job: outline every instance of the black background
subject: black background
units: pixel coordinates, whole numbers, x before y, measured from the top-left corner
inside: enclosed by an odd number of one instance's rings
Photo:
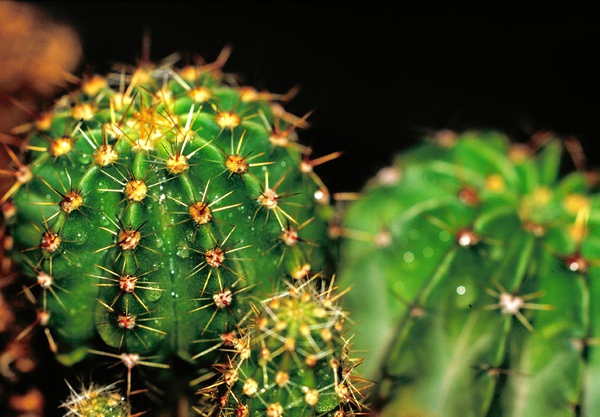
[[[338,150],[344,151],[342,158],[315,168],[334,192],[359,190],[367,178],[392,159],[393,154],[416,142],[429,129],[496,128],[517,140],[525,140],[537,130],[548,129],[565,136],[576,136],[582,141],[591,165],[600,165],[597,143],[599,106],[598,101],[598,22],[591,2],[380,2],[376,1],[336,2],[238,2],[224,1],[168,2],[31,2],[76,27],[82,39],[86,64],[96,71],[107,72],[113,62],[135,62],[141,55],[142,32],[147,28],[151,33],[151,58],[157,61],[173,52],[196,53],[212,62],[227,43],[234,48],[224,70],[244,75],[246,83],[281,94],[298,85],[302,90],[286,107],[297,116],[312,110],[310,129],[300,132],[301,141],[314,147],[316,157]]]

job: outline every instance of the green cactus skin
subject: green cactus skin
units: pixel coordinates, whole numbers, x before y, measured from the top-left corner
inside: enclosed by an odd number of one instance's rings
[[[353,286],[344,303],[353,314],[356,350],[369,350],[359,372],[378,383],[372,407],[381,416],[461,417],[482,416],[600,416],[600,351],[597,347],[600,328],[598,317],[600,239],[600,201],[585,173],[564,168],[563,142],[549,133],[537,133],[528,144],[513,142],[497,131],[473,131],[460,134],[444,131],[403,153],[366,187],[362,196],[348,206],[340,230],[346,237],[341,240],[340,287]]]
[[[25,284],[38,298],[39,320],[60,363],[85,369],[94,366],[120,370],[127,379],[127,398],[132,391],[131,381],[142,379],[133,375],[141,374],[157,392],[180,387],[223,359],[229,334],[244,332],[239,323],[251,310],[251,303],[284,289],[287,281],[304,281],[316,273],[324,283],[331,279],[332,261],[328,246],[328,219],[331,213],[328,192],[312,168],[323,160],[310,160],[310,149],[297,142],[296,128],[306,126],[306,121],[283,110],[284,97],[240,86],[234,78],[220,70],[229,52],[227,48],[215,63],[177,67],[168,62],[158,66],[144,62],[133,68],[124,67],[110,76],[87,76],[77,90],[62,98],[34,124],[23,159],[13,155],[15,184],[1,202],[15,206],[14,214],[6,221],[15,246],[11,256],[25,276]]]

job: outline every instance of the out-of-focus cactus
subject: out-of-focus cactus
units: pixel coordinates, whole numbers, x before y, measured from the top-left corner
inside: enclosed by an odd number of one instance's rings
[[[355,349],[366,352],[361,374],[378,382],[372,405],[377,415],[434,417],[511,416],[591,416],[600,414],[600,365],[598,304],[600,272],[600,202],[586,174],[568,167],[563,149],[574,141],[562,140],[547,132],[534,135],[529,143],[517,143],[495,131],[469,131],[458,135],[444,130],[405,152],[368,184],[360,198],[348,206],[342,222],[332,230],[341,236],[340,287],[353,286],[344,303],[356,323]]]
[[[23,144],[22,138],[11,135],[23,125],[33,120],[44,100],[50,100],[76,78],[69,74],[78,64],[82,54],[77,32],[63,22],[58,22],[36,7],[25,2],[1,1],[0,6],[0,143],[18,147]],[[30,334],[18,338],[22,332],[26,332],[32,318],[28,313],[32,303],[25,298],[15,296],[22,290],[20,281],[11,269],[9,260],[4,257],[4,251],[12,246],[12,239],[4,235],[4,220],[0,214],[0,411],[8,417],[19,416],[38,417],[43,415],[45,401],[40,389],[46,384],[41,376],[49,370],[43,366],[44,357],[37,348],[36,337]],[[0,172],[4,172],[10,159],[4,147],[0,144]],[[11,187],[11,181],[0,181],[0,196]],[[10,214],[10,208],[3,206],[3,214]]]
[[[285,415],[318,415],[360,409],[360,404],[351,405],[334,382],[346,384],[348,367],[331,368],[333,361],[345,362],[347,345],[341,330],[343,316],[334,304],[335,290],[331,287],[333,268],[327,234],[330,207],[328,191],[314,171],[309,148],[299,143],[296,130],[307,125],[306,120],[284,111],[286,97],[240,85],[234,77],[220,71],[230,51],[227,47],[214,63],[199,62],[177,68],[169,59],[157,65],[144,61],[134,67],[122,66],[108,76],[86,75],[78,89],[60,99],[38,119],[29,135],[24,156],[7,148],[13,170],[3,172],[16,180],[1,202],[11,207],[7,235],[15,242],[10,254],[23,275],[24,293],[37,299],[37,325],[46,333],[49,345],[61,363],[78,371],[93,369],[94,386],[112,387],[77,394],[65,404],[75,416],[90,408],[108,415],[120,415],[124,409],[112,403],[115,374],[124,380],[126,401],[142,387],[160,403],[217,383],[220,369],[240,359],[235,346],[271,344],[282,338],[297,341],[297,350],[284,343],[285,352],[270,358],[268,368],[287,370],[291,381],[276,395]],[[295,389],[317,391],[320,399],[307,401],[297,412]],[[281,297],[292,312],[280,313],[263,302],[270,297]],[[275,323],[255,327],[257,319],[292,321],[286,329]],[[304,355],[315,355],[315,367],[305,373],[306,361],[293,362]],[[205,396],[187,397],[191,404],[203,397],[196,409],[204,414]],[[306,295],[299,298],[291,295],[294,288]],[[227,410],[222,396],[216,409]],[[104,395],[89,401],[86,396],[100,393]],[[264,305],[272,315],[265,317]],[[318,297],[326,293],[327,303]],[[317,162],[336,157],[335,153]],[[260,383],[269,381],[266,373]]]

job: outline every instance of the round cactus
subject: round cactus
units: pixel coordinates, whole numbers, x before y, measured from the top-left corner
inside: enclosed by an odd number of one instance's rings
[[[242,320],[252,311],[252,303],[285,289],[288,281],[296,284],[309,281],[313,287],[329,282],[333,270],[327,235],[330,208],[328,191],[315,172],[310,149],[298,142],[296,130],[307,125],[304,117],[296,117],[283,109],[285,97],[240,85],[234,77],[221,71],[230,49],[226,48],[216,61],[176,67],[172,61],[157,65],[145,61],[133,67],[122,66],[109,76],[85,75],[79,88],[56,102],[54,107],[39,117],[27,138],[23,157],[9,149],[13,164],[14,185],[1,201],[12,208],[6,219],[9,235],[14,241],[11,257],[22,270],[26,292],[37,297],[37,324],[45,329],[50,346],[64,365],[89,367],[93,363],[121,370],[127,381],[127,397],[132,393],[132,373],[142,373],[154,393],[185,386],[215,364],[225,362],[230,338],[243,336]],[[332,356],[341,353],[344,343],[330,345]]]
[[[339,296],[333,287],[319,288],[315,283],[318,275],[303,283],[290,283],[287,289],[263,300],[257,300],[252,312],[245,318],[248,322],[243,336],[229,341],[230,350],[234,353],[227,362],[214,367],[219,378],[217,384],[199,389],[202,395],[216,399],[201,415],[214,415],[269,416],[277,417],[287,415],[309,416],[313,415],[339,417],[353,415],[362,410],[362,391],[367,385],[364,381],[354,377],[353,370],[361,362],[350,357],[348,349],[349,343],[344,337],[346,313],[337,305]]]
[[[368,351],[360,373],[378,382],[372,406],[382,416],[552,416],[599,415],[600,399],[597,388],[600,372],[598,303],[600,203],[587,174],[565,166],[563,147],[575,142],[559,139],[549,133],[535,134],[529,143],[518,143],[495,131],[476,131],[459,134],[443,131],[405,152],[368,184],[359,200],[349,204],[342,223],[332,230],[341,236],[340,286],[353,286],[344,302],[356,322],[355,349]]]

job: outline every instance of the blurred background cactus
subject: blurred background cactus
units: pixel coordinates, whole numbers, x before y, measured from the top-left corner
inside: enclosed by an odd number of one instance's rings
[[[58,93],[64,92],[74,77],[69,74],[77,69],[82,55],[79,36],[71,26],[37,7],[26,3],[0,2],[0,143],[17,149],[22,145],[21,138],[12,134],[12,130],[35,119],[43,106],[49,104]],[[25,298],[16,296],[22,289],[22,285],[3,253],[11,247],[12,240],[4,235],[4,212],[0,221],[1,236],[0,256],[2,260],[0,284],[0,407],[3,415],[28,416],[34,417],[43,416],[46,402],[45,393],[50,385],[44,376],[53,371],[51,364],[53,360],[44,349],[38,349],[38,343],[32,343],[32,335],[18,337],[31,323],[31,303]],[[6,172],[11,158],[5,147],[0,145],[0,171]],[[0,185],[0,194],[4,195],[10,187],[12,181],[3,175]]]
[[[78,33],[67,23],[57,21],[55,17],[29,4],[6,1],[0,4],[0,143],[16,145],[14,137],[7,135],[9,131],[35,118],[44,104],[51,103],[53,97],[68,86],[68,82],[76,78],[70,74],[79,66],[82,55],[82,51]],[[0,151],[0,166],[5,167],[9,159],[3,147]],[[1,184],[0,189],[2,195],[6,190],[6,184]]]
[[[353,285],[345,303],[357,321],[356,348],[371,351],[360,371],[378,382],[373,408],[384,416],[552,416],[597,415],[600,411],[596,388],[598,328],[596,284],[599,263],[597,173],[574,171],[562,149],[576,149],[574,138],[559,139],[549,132],[539,132],[527,143],[515,143],[501,133],[490,131],[456,133],[442,130],[414,148],[401,153],[395,162],[373,179],[358,200],[349,206],[340,233],[348,239],[343,239],[339,275],[343,285]]]

